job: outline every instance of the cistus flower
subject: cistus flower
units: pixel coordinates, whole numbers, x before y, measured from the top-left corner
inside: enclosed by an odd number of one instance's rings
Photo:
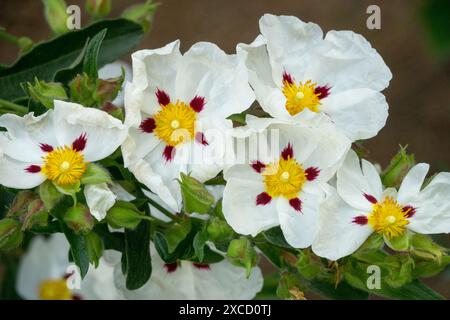
[[[180,187],[177,181],[180,177],[180,172],[188,173],[194,178],[202,182],[214,177],[223,168],[224,148],[227,130],[232,128],[232,121],[225,119],[232,114],[239,113],[249,108],[254,100],[254,95],[248,83],[247,72],[243,63],[236,55],[228,55],[212,43],[197,43],[182,55],[179,50],[179,41],[175,41],[159,49],[138,51],[132,55],[133,67],[133,82],[126,87],[125,97],[126,123],[131,127],[129,136],[122,146],[122,150],[125,164],[138,180],[159,196],[174,210],[178,212],[181,208],[181,196]]]
[[[312,248],[317,255],[333,260],[346,256],[356,251],[373,232],[380,234],[389,243],[405,235],[408,230],[422,234],[450,233],[450,203],[448,199],[450,195],[450,173],[444,172],[438,174],[422,189],[423,183],[429,169],[429,165],[424,163],[417,164],[407,173],[398,190],[391,188],[384,189],[379,175],[374,166],[366,160],[362,160],[361,164],[355,152],[350,151],[342,167],[337,173],[337,191],[332,192],[321,208],[320,225],[320,230]]]
[[[226,260],[212,264],[200,264],[187,261],[180,261],[173,263],[165,264],[161,259],[152,245],[152,275],[149,281],[142,287],[136,290],[127,290],[125,287],[125,280],[119,263],[116,267],[115,274],[116,285],[121,291],[126,299],[141,300],[165,299],[184,300],[220,300],[233,299],[240,300],[253,299],[258,292],[262,289],[263,283],[263,279],[261,271],[258,267],[253,268],[249,277],[247,279],[245,269],[240,267],[235,266]]]
[[[275,226],[280,226],[288,243],[297,248],[304,248],[311,245],[318,227],[318,214],[319,206],[324,197],[325,184],[334,174],[344,159],[346,154],[350,147],[350,141],[341,133],[328,123],[316,128],[308,128],[285,124],[280,124],[273,120],[266,131],[279,130],[279,150],[272,149],[268,133],[265,150],[269,150],[266,155],[261,154],[260,158],[250,158],[250,163],[235,165],[225,172],[224,177],[227,181],[222,202],[224,216],[228,223],[237,233],[255,236],[260,232]],[[267,119],[259,119],[259,124],[267,123]]]
[[[21,260],[19,265],[16,286],[17,293],[24,299],[31,300],[98,300],[121,299],[123,295],[114,287],[114,267],[116,263],[116,259],[110,260],[102,258],[97,268],[91,268],[83,280],[78,275],[74,264],[69,262],[68,258],[69,246],[64,236],[58,233],[53,235],[47,239],[41,236],[34,237],[31,242],[28,250]],[[116,253],[108,250],[104,255],[114,257]]]
[[[29,189],[38,186],[48,179],[60,190],[66,190],[79,185],[90,164],[94,162],[105,158],[114,152],[126,138],[128,129],[122,122],[97,109],[87,108],[77,104],[60,101],[55,101],[55,108],[38,117],[28,114],[23,117],[7,114],[0,117],[0,126],[8,130],[0,133],[0,184],[17,189]],[[94,192],[102,188],[89,188]],[[95,198],[95,195],[87,195],[87,198]]]
[[[326,116],[353,141],[373,137],[385,124],[388,113],[388,107],[384,96],[379,92],[387,87],[392,75],[381,57],[362,36],[350,31],[329,31],[324,38],[321,28],[313,23],[306,23],[293,16],[277,16],[266,14],[260,20],[260,35],[249,45],[239,44],[237,50],[246,60],[246,65],[249,70],[249,80],[255,92],[257,100],[265,111],[275,118],[298,123],[307,123],[317,116]]]

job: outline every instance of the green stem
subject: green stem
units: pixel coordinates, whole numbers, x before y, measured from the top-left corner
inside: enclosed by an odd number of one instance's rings
[[[19,38],[6,32],[5,29],[0,27],[0,39],[2,39],[13,44],[18,45],[19,45]]]
[[[181,219],[180,217],[173,214],[169,211],[162,207],[160,204],[153,200],[147,197],[147,201],[153,206],[166,216],[171,219],[180,223]]]
[[[8,112],[8,111],[12,111],[15,113],[22,115],[26,114],[28,112],[28,108],[25,107],[8,101],[6,100],[0,99],[0,110],[2,109]]]

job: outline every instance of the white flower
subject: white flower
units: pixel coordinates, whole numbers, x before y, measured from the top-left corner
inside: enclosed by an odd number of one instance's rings
[[[341,164],[350,146],[350,141],[332,126],[325,124],[316,128],[310,128],[280,123],[273,119],[269,121],[265,119],[252,119],[252,124],[254,128],[258,127],[262,129],[268,125],[268,130],[260,138],[260,149],[256,159],[250,156],[250,163],[233,165],[225,174],[226,184],[223,199],[223,213],[228,223],[237,233],[255,236],[260,232],[275,226],[280,226],[288,243],[297,248],[308,247],[312,242],[318,227],[318,207],[324,197],[323,189]],[[279,133],[278,147],[271,144],[268,132],[273,134],[276,129]],[[250,141],[255,138],[256,132],[249,136]],[[267,154],[260,152],[264,149],[268,150]]]
[[[179,40],[159,49],[138,51],[132,55],[134,82],[126,87],[125,97],[126,123],[131,126],[129,136],[122,147],[125,164],[138,180],[163,199],[174,211],[181,210],[181,193],[177,180],[181,172],[191,173],[193,177],[203,182],[217,175],[223,168],[227,135],[223,133],[232,128],[232,121],[225,119],[232,114],[246,110],[254,100],[254,95],[248,83],[247,72],[242,60],[235,55],[227,55],[215,45],[208,43],[198,43],[193,46],[183,55],[179,52]]]
[[[381,57],[362,36],[349,31],[329,31],[324,38],[321,28],[313,23],[306,23],[293,16],[277,16],[266,14],[260,20],[260,30],[262,34],[251,44],[239,44],[237,49],[239,54],[245,57],[251,85],[262,108],[274,118],[300,123],[308,122],[318,114],[326,114],[352,141],[373,137],[385,124],[388,113],[388,107],[384,96],[379,92],[387,87],[392,75]]]
[[[418,164],[411,169],[405,177],[398,191],[392,188],[384,189],[379,175],[375,167],[368,161],[362,159],[362,168],[355,152],[350,151],[342,167],[337,173],[337,191],[332,192],[321,208],[320,223],[320,230],[312,248],[317,255],[333,260],[346,256],[356,251],[373,232],[381,234],[387,242],[405,234],[407,229],[423,234],[450,233],[450,173],[445,172],[437,174],[428,185],[421,189],[430,166],[424,163]]]
[[[125,282],[120,265],[116,265],[116,286],[123,291],[123,295],[128,299],[149,300],[157,299],[160,300],[193,300],[197,299],[202,300],[223,300],[227,299],[246,300],[254,298],[257,293],[262,289],[263,283],[262,273],[258,267],[253,269],[249,278],[246,278],[246,269],[234,266],[226,260],[216,263],[207,265],[197,264],[187,261],[182,261],[178,263],[165,264],[161,259],[152,245],[152,275],[149,281],[142,287],[136,290],[130,291],[125,288]]]
[[[18,271],[16,289],[20,296],[25,299],[32,300],[46,299],[55,300],[66,300],[77,299],[94,300],[103,299],[105,300],[122,298],[121,293],[114,287],[114,265],[102,258],[97,269],[92,266],[85,277],[80,284],[80,288],[69,289],[69,287],[74,286],[80,281],[79,276],[75,272],[76,268],[68,259],[69,246],[65,237],[61,234],[55,234],[47,239],[41,236],[34,237],[31,242],[28,250],[21,260]],[[105,255],[109,255],[110,251],[105,251]]]
[[[8,131],[0,133],[0,184],[9,187],[19,189],[27,189],[36,187],[48,179],[60,186],[65,187],[79,183],[89,162],[94,162],[105,158],[114,152],[121,144],[127,136],[127,127],[118,120],[99,110],[91,108],[86,108],[77,104],[60,101],[55,101],[55,108],[38,117],[28,114],[23,117],[7,114],[0,117],[0,127],[5,127]],[[103,198],[97,193],[90,194],[88,190],[97,191],[102,186],[91,186],[84,191],[90,205],[95,204],[93,200]],[[99,219],[98,212],[94,212]],[[112,202],[111,197],[107,201]]]

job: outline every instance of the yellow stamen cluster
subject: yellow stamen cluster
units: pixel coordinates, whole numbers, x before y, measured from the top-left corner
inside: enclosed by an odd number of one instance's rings
[[[306,108],[314,112],[319,112],[320,101],[319,97],[321,93],[315,93],[316,84],[309,80],[304,83],[300,82],[299,85],[284,80],[282,91],[286,99],[285,107],[291,116],[298,114]]]
[[[84,161],[84,157],[82,153],[67,146],[59,147],[49,153],[44,159],[44,164],[41,171],[50,180],[55,182],[56,184],[64,186],[74,185],[79,181],[86,170],[86,162]]]
[[[304,170],[300,164],[294,159],[289,157],[288,159],[281,159],[276,163],[267,165],[262,174],[264,180],[266,192],[272,197],[285,196],[288,200],[297,197],[303,186],[307,178]]]
[[[42,282],[39,287],[39,298],[42,300],[72,300],[72,294],[68,287],[67,288],[66,280],[62,279],[56,280],[47,280]]]
[[[178,101],[175,103],[170,103],[163,107],[154,117],[156,128],[154,129],[154,133],[169,146],[175,146],[181,143],[189,141],[194,137],[196,116],[196,112],[189,106],[183,102]]]
[[[392,239],[404,234],[406,227],[409,223],[407,216],[408,212],[404,212],[402,207],[391,197],[386,197],[383,201],[375,204],[374,203],[372,212],[368,216],[368,222],[372,227],[375,231],[383,235],[388,239]]]

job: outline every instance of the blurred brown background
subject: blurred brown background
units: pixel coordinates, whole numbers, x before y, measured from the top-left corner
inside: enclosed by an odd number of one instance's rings
[[[183,51],[197,41],[207,41],[214,42],[229,53],[233,53],[238,42],[250,43],[258,34],[258,20],[263,13],[294,15],[305,21],[312,21],[319,24],[325,32],[332,29],[341,30],[347,29],[363,34],[380,53],[390,68],[394,76],[389,87],[385,92],[390,108],[390,114],[387,125],[378,136],[365,144],[370,150],[372,159],[385,166],[397,151],[399,144],[409,145],[409,151],[415,153],[417,160],[432,163],[432,171],[450,170],[450,150],[449,146],[450,130],[450,60],[437,59],[431,48],[419,14],[426,0],[392,0],[388,1],[372,0],[277,0],[157,0],[161,4],[157,11],[152,30],[141,44],[141,48],[155,48],[160,47],[176,39],[181,39]],[[51,35],[42,13],[42,5],[40,0],[0,0],[0,25],[15,35],[31,37],[35,41],[47,40]],[[366,28],[367,6],[375,4],[381,8],[381,30],[370,30]],[[8,64],[13,62],[17,54],[17,49],[10,44],[0,43],[0,63]],[[118,16],[128,6],[142,1],[113,0],[113,11],[111,16]],[[446,296],[450,296],[448,280],[432,279],[433,286]],[[67,4],[76,4],[84,7],[84,0],[66,0]],[[85,14],[82,19],[82,25],[89,24],[89,19]]]
[[[227,52],[233,53],[238,42],[251,42],[258,33],[258,18],[265,13],[295,15],[305,21],[312,21],[318,23],[324,31],[348,29],[360,33],[366,37],[384,58],[394,76],[389,87],[385,92],[390,106],[390,116],[386,126],[377,137],[366,143],[371,152],[371,158],[384,166],[395,153],[399,144],[409,145],[409,151],[415,153],[417,160],[431,163],[433,171],[450,170],[450,149],[448,139],[450,135],[450,62],[439,61],[430,49],[427,36],[420,18],[420,10],[425,1],[417,0],[394,0],[388,1],[366,0],[325,0],[321,1],[303,0],[158,0],[161,4],[156,13],[153,29],[146,37],[141,48],[157,48],[176,39],[181,39],[183,51],[197,41],[210,41],[216,43]],[[47,39],[51,34],[42,14],[42,5],[40,0],[0,0],[0,25],[15,35],[26,35],[37,41]],[[381,30],[370,30],[366,28],[367,6],[375,4],[381,8]],[[12,63],[18,51],[12,45],[0,43],[0,63]],[[112,16],[118,15],[128,6],[139,1],[113,0],[113,9]],[[83,7],[84,1],[67,0],[67,4],[77,4]],[[88,16],[83,16],[82,25],[89,24]]]

